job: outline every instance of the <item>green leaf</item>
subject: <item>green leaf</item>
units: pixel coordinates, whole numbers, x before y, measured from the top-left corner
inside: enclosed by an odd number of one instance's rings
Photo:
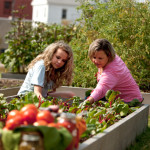
[[[108,99],[109,102],[114,101],[117,95],[121,94],[120,93],[119,91],[113,91],[113,89]]]
[[[112,90],[108,90],[105,95],[106,100],[108,101],[111,94],[112,94]]]
[[[142,103],[137,99],[133,99],[133,100],[128,103],[128,104],[130,107],[134,107],[140,105]]]
[[[120,112],[121,117],[122,116],[126,116],[128,114],[129,108],[128,104],[124,104]]]
[[[46,101],[42,103],[40,107],[48,107],[50,104],[50,102],[48,101]]]

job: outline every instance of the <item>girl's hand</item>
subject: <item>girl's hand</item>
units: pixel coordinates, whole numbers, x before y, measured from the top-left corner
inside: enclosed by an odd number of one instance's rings
[[[34,92],[37,96],[38,98],[42,98],[43,97],[42,94],[42,87],[37,85],[34,85]]]

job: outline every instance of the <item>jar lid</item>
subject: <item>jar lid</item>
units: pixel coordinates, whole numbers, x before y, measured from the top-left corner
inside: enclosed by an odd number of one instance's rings
[[[63,118],[71,119],[75,119],[76,115],[73,113],[61,113],[60,117]]]
[[[23,134],[22,139],[25,141],[39,141],[40,137],[39,135],[27,134]]]

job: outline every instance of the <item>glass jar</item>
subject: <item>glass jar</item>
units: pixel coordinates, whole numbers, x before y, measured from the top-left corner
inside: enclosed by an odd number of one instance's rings
[[[22,136],[21,142],[19,146],[19,150],[44,150],[43,146],[43,142],[41,137],[39,133],[33,132],[29,133],[23,133]]]
[[[75,147],[77,135],[76,120],[76,115],[72,113],[62,113],[60,116],[59,121],[58,119],[58,124],[63,126],[63,127],[67,128],[67,130],[71,133],[72,137],[73,137],[71,142],[67,148],[65,149],[68,150],[73,150]]]

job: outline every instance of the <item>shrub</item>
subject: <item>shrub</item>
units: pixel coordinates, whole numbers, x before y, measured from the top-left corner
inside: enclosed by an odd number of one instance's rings
[[[78,34],[78,39],[74,39],[72,42],[72,46],[75,47],[75,53],[80,53],[80,55],[75,58],[75,61],[79,61],[78,63],[76,63],[77,67],[75,71],[80,69],[82,65],[84,66],[85,60],[88,66],[87,68],[86,66],[83,74],[79,73],[79,78],[83,80],[81,84],[86,86],[93,85],[93,80],[88,80],[84,81],[85,76],[90,77],[94,70],[92,66],[88,61],[86,57],[85,57],[84,61],[81,55],[87,54],[88,47],[92,41],[98,38],[105,38],[109,40],[113,45],[115,49],[117,54],[122,58],[130,70],[132,74],[136,81],[139,85],[142,90],[150,90],[150,68],[149,70],[150,62],[150,24],[149,22],[150,18],[150,14],[149,7],[148,3],[137,3],[131,0],[123,0],[125,1],[117,0],[111,0],[106,3],[102,3],[96,0],[91,1],[80,1],[82,2],[79,8],[83,11],[80,19],[77,20],[80,24],[81,28]],[[80,80],[75,81],[78,77],[75,76],[74,82],[78,82]],[[78,66],[79,62],[82,63]],[[78,46],[75,44],[78,43]]]

